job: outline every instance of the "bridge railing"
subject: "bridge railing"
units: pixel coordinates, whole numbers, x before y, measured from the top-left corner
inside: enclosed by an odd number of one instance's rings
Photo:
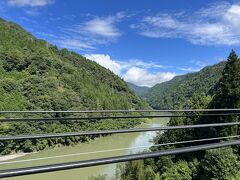
[[[95,116],[75,117],[62,117],[40,118],[6,118],[0,119],[0,123],[19,122],[25,121],[30,122],[43,121],[47,122],[52,121],[83,121],[92,120],[115,119],[137,119],[144,118],[189,117],[197,117],[202,116],[206,118],[214,116],[218,117],[235,115],[236,116],[240,116],[240,109],[196,109],[192,110],[100,110],[96,111],[92,110],[82,111],[0,111],[0,115],[7,114],[73,114],[94,114]],[[227,140],[222,142],[205,144],[201,145],[184,147],[185,148],[177,148],[173,150],[164,150],[160,151],[143,153],[112,157],[73,162],[32,167],[13,169],[8,169],[0,170],[0,178],[12,177],[16,176],[49,172],[71,169],[87,167],[106,164],[123,162],[127,161],[158,157],[160,156],[177,154],[204,150],[240,144],[239,135],[223,137],[212,137],[179,142],[170,142],[163,144],[159,144],[159,146],[174,144],[184,144],[196,142],[205,142],[217,140]],[[0,136],[0,142],[7,141],[14,141],[31,139],[50,138],[54,138],[76,136],[101,135],[112,134],[116,134],[153,131],[164,131],[180,129],[190,129],[199,128],[218,127],[240,125],[240,122],[227,122],[223,123],[199,124],[190,125],[169,126],[146,128],[136,128],[112,130],[94,131],[87,131],[66,133],[48,134],[35,134],[11,136]],[[149,114],[150,113],[156,113],[158,112],[168,112],[173,113],[168,115],[162,114]],[[148,113],[148,114],[134,115],[127,115],[133,112],[144,113]],[[183,115],[174,115],[175,112],[183,112]],[[112,113],[121,113],[121,115],[112,115]],[[97,117],[95,115],[95,114],[101,113]],[[237,139],[235,140],[228,140],[230,139]],[[197,112],[199,114],[193,114]]]

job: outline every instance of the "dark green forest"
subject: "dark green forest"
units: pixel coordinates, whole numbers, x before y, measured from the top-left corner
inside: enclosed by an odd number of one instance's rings
[[[190,98],[196,93],[204,93],[211,96],[216,92],[216,84],[219,80],[222,72],[226,62],[221,62],[215,65],[203,68],[201,71],[195,73],[191,73],[184,75],[174,77],[172,80],[158,84],[149,89],[142,94],[140,94],[150,105],[153,109],[174,109],[177,105],[181,104],[182,106],[186,106],[185,102]]]
[[[141,179],[150,180],[164,179],[175,180],[187,179],[205,180],[209,179],[216,180],[230,180],[239,179],[240,175],[240,147],[238,146],[229,147],[198,152],[190,153],[172,156],[166,156],[153,159],[149,159],[129,162],[119,167],[118,174],[121,180],[137,180]],[[232,51],[229,56],[218,82],[217,81],[213,95],[211,96],[203,92],[199,93],[197,92],[190,98],[186,102],[187,107],[191,109],[219,109],[240,108],[240,60],[234,51]],[[158,133],[157,137],[153,140],[155,144],[159,144],[171,142],[184,141],[205,138],[239,135],[239,127],[236,125],[229,127],[202,128],[190,129],[170,130],[163,133]],[[234,122],[239,121],[239,116],[232,115],[230,116],[218,116],[212,117],[208,116],[186,117],[175,117],[171,118],[168,124],[170,126],[187,125],[210,123],[215,123]],[[156,147],[152,147],[151,151],[180,148],[186,146],[183,144],[176,145],[172,145]],[[189,144],[188,145],[194,145],[203,144],[198,142]],[[175,107],[182,110],[182,105],[179,105]],[[219,67],[224,64],[220,64],[215,67]],[[176,115],[182,115],[182,113],[176,113]],[[219,143],[219,140],[214,141]],[[198,115],[199,111],[195,114]]]
[[[0,110],[18,110],[22,111],[27,110],[90,110],[113,109],[141,109],[148,108],[148,105],[138,97],[135,94],[122,79],[115,75],[109,70],[104,68],[96,63],[87,59],[80,55],[65,49],[59,49],[45,41],[36,38],[17,24],[0,19]],[[128,124],[120,120],[109,120],[95,121],[93,120],[88,122],[35,122],[7,123],[0,123],[0,135],[10,135],[48,133],[73,132],[84,130],[103,129],[112,129],[132,127],[140,123],[138,120],[130,120]],[[81,142],[93,137],[71,137],[67,138],[63,138],[39,140],[10,142],[0,142],[0,154],[7,154],[20,151],[27,152],[42,150],[58,144],[70,145],[76,142]],[[33,117],[63,117],[67,114],[60,114],[42,115],[38,114]],[[13,117],[26,117],[26,115],[1,114],[0,118]],[[72,114],[69,116],[76,116]]]

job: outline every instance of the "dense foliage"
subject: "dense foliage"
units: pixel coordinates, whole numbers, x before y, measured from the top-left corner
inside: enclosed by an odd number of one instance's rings
[[[82,56],[64,49],[61,50],[45,41],[36,38],[16,24],[0,19],[0,110],[77,110],[100,109],[141,109],[149,107],[139,98],[138,98],[122,79],[115,75],[109,70],[104,68],[96,63],[87,59]],[[46,123],[42,122],[32,123],[0,123],[0,135],[32,134],[37,133],[55,133],[96,129],[109,129],[127,127],[131,127],[140,122],[132,119],[128,124],[120,120],[115,120],[95,121],[93,120],[89,122],[50,122]],[[85,141],[86,137],[71,137],[67,138],[63,138],[43,140],[8,142],[0,142],[0,153],[5,154],[15,151],[20,151],[29,152],[37,150],[41,150],[56,144],[62,144],[69,145],[74,142]],[[66,114],[38,115],[33,117],[57,117],[66,116]],[[10,114],[3,114],[0,118],[14,116]],[[27,115],[19,115],[19,117]]]
[[[221,62],[215,65],[203,68],[201,71],[194,73],[187,74],[185,75],[177,76],[171,80],[154,86],[147,91],[142,97],[155,109],[173,109],[176,105],[181,104],[182,106],[187,105],[184,103],[196,93],[204,93],[208,95],[213,95],[217,89],[216,84],[219,80],[223,69],[226,62]]]
[[[167,156],[151,159],[131,162],[127,163],[120,168],[120,175],[121,179],[126,179],[125,177],[136,179],[146,179],[145,176],[147,172],[151,172],[149,176],[151,180],[162,179],[170,179],[168,180],[183,179],[187,180],[194,179],[198,179],[203,180],[207,179],[218,180],[239,179],[240,175],[240,155],[239,146],[231,146],[233,147],[221,148],[198,152],[182,154],[173,156]],[[216,85],[216,92],[212,97],[203,93],[195,93],[186,103],[187,107],[193,109],[216,108],[221,108],[225,109],[230,108],[239,108],[240,102],[239,98],[240,96],[240,60],[234,51],[232,51],[229,56],[222,73],[222,75]],[[158,134],[154,141],[157,144],[179,141],[184,141],[196,139],[216,137],[232,135],[238,135],[240,134],[238,126],[230,126],[232,127],[210,128],[182,129],[176,130],[171,130]],[[230,122],[239,121],[239,117],[233,115],[228,116],[220,116],[216,117],[210,116],[184,117],[175,117],[170,119],[169,125],[173,126],[182,125],[207,123]],[[151,151],[173,148],[185,147],[184,143],[176,145],[172,145],[161,147],[152,146]],[[192,145],[202,144],[199,142],[197,143],[187,144]],[[198,115],[200,113],[197,112],[194,114]],[[181,106],[177,106],[177,108],[182,108]],[[137,177],[142,174],[141,178]],[[176,114],[181,116],[181,113]],[[216,140],[215,142],[220,142]]]

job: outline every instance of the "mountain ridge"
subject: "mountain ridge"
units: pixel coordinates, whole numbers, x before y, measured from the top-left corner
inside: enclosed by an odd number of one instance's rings
[[[188,98],[192,97],[196,93],[204,93],[210,95],[214,94],[216,84],[221,76],[222,71],[225,65],[225,61],[223,61],[211,66],[207,66],[197,72],[190,73],[182,75],[176,76],[171,80],[158,84],[148,89],[145,94],[140,94],[141,97],[147,101],[152,108],[157,109],[174,109],[176,105],[182,104],[184,106]]]
[[[139,96],[141,97],[145,97],[144,96],[150,88],[146,86],[139,86],[133,83],[127,82],[126,82],[130,88],[131,89]]]

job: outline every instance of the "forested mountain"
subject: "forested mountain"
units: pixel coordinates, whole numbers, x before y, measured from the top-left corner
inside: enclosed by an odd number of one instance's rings
[[[144,97],[150,88],[145,86],[138,86],[132,83],[128,82],[127,81],[128,86],[138,95],[141,97]]]
[[[119,167],[120,175],[119,179],[123,180],[134,179],[142,179],[151,180],[155,179],[180,180],[190,180],[194,179],[199,180],[237,180],[240,176],[240,145],[235,145],[222,148],[211,149],[211,150],[188,153],[178,154],[170,156],[162,156],[155,158],[129,162]],[[240,108],[240,59],[233,50],[229,56],[221,73],[212,97],[203,93],[195,93],[192,97],[187,100],[187,105],[189,109],[225,109]],[[235,125],[229,126],[204,128],[184,129],[177,129],[165,131],[164,133],[160,132],[154,140],[155,146],[151,146],[151,151],[167,150],[171,149],[180,148],[209,143],[225,141],[230,141],[231,137],[238,137],[240,133],[239,125]],[[201,113],[197,112],[193,112],[194,117],[183,117],[186,112],[177,112],[173,114],[182,117],[172,117],[167,125],[169,126],[193,125],[211,123],[216,123],[239,122],[239,115],[219,116],[200,116]],[[174,145],[169,142],[180,142],[203,139],[206,138],[215,138],[218,137],[228,137],[230,138],[225,140],[221,139],[213,141],[193,142]],[[160,144],[166,144],[170,143],[170,145],[164,146],[157,146]],[[181,103],[177,108],[182,109]],[[215,66],[214,67],[222,66],[222,63]],[[203,70],[203,72],[208,70],[210,68]],[[207,80],[202,79],[203,83]]]
[[[17,24],[0,19],[0,110],[76,110],[99,109],[143,109],[148,107],[146,103],[136,96],[123,80],[114,74],[109,70],[104,68],[96,63],[87,59],[80,55],[65,49],[59,49],[45,41],[36,38]],[[127,124],[116,121],[81,122],[53,122],[45,123],[41,122],[37,123],[0,123],[0,135],[6,135],[23,134],[46,133],[65,132],[95,129],[119,128],[136,125],[136,121],[132,120]],[[83,139],[75,137],[53,140],[43,140],[23,142],[0,143],[0,153],[5,154],[14,150],[16,151],[20,150],[27,151],[40,150],[58,143],[65,144],[69,144],[74,141],[83,141]]]
[[[148,90],[146,94],[143,96],[150,105],[152,107],[155,109],[174,109],[175,106],[179,104],[184,105],[184,103],[196,93],[205,93],[209,95],[213,95],[215,91],[215,87],[221,76],[225,63],[226,62],[221,62],[215,65],[206,67],[199,71],[200,72],[186,74],[186,75],[177,76],[169,81],[158,84]]]

